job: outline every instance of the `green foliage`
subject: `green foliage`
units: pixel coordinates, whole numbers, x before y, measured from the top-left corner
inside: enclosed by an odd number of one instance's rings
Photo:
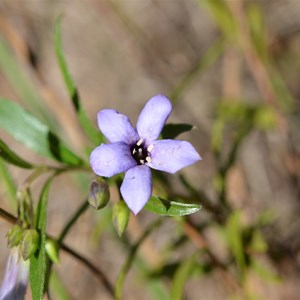
[[[182,133],[187,132],[195,128],[193,127],[195,126],[188,124],[166,124],[163,129],[161,134],[163,139],[173,139],[175,138]]]
[[[70,300],[72,299],[68,292],[63,285],[62,280],[59,275],[54,269],[51,273],[50,280],[51,295],[52,294],[53,294],[53,298],[59,300]]]
[[[95,128],[86,114],[82,106],[80,96],[72,77],[69,71],[63,51],[61,39],[61,18],[59,18],[56,23],[54,34],[54,40],[56,55],[64,81],[66,85],[71,100],[79,121],[86,135],[90,138],[94,145],[97,145],[103,142],[103,136],[100,131]]]
[[[39,240],[40,238],[38,232],[34,229],[25,229],[22,235],[20,246],[20,250],[24,261],[28,260],[28,259],[34,255],[37,250],[39,246]]]
[[[17,210],[17,206],[16,191],[17,190],[16,185],[7,167],[2,158],[0,158],[0,182],[1,186],[4,190],[6,195],[7,195],[7,199],[12,207],[15,211]]]
[[[15,225],[15,226],[11,228],[8,232],[6,236],[8,241],[8,247],[11,248],[19,245],[21,241],[23,232],[24,229],[20,226],[19,225]]]
[[[80,165],[83,163],[81,159],[65,146],[59,138],[43,123],[16,103],[2,98],[0,101],[0,127],[4,129],[14,138],[30,149],[42,155],[56,160],[63,163],[76,166]],[[16,161],[16,157],[14,157],[14,161]]]
[[[53,262],[58,264],[60,262],[59,257],[59,248],[58,244],[55,240],[48,238],[47,239],[45,245],[45,249],[48,256],[51,260]]]
[[[191,214],[196,212],[200,210],[202,205],[196,204],[182,203],[173,201],[169,201],[161,198],[153,194],[145,206],[145,209],[160,215],[169,216],[182,216]]]
[[[1,70],[4,74],[8,81],[14,89],[21,100],[43,121],[53,129],[57,129],[57,124],[54,117],[41,100],[41,98],[37,91],[36,87],[24,69],[16,56],[13,52],[8,45],[0,35],[0,66]]]
[[[131,248],[128,256],[126,261],[125,262],[118,275],[115,286],[115,297],[117,300],[121,299],[122,295],[123,286],[126,278],[126,276],[130,269],[134,260],[135,259],[139,248],[142,244],[145,239],[153,232],[153,230],[161,224],[161,220],[159,219],[155,221],[150,225],[149,225],[142,235],[138,240]]]
[[[108,185],[106,181],[99,177],[98,177],[92,181],[90,187],[88,199],[89,204],[96,209],[101,209],[105,207],[108,203],[110,199],[110,194]]]
[[[0,182],[7,192],[3,194],[9,198],[14,206],[16,218],[0,209],[0,214],[16,225],[7,234],[9,247],[18,247],[25,260],[30,258],[30,282],[33,300],[42,299],[50,284],[50,295],[55,299],[72,299],[57,272],[60,250],[65,251],[85,266],[98,278],[112,298],[122,299],[124,286],[131,269],[134,265],[144,290],[156,299],[184,299],[185,285],[191,277],[210,276],[210,272],[217,271],[234,294],[238,290],[238,298],[257,299],[256,293],[248,290],[248,276],[254,273],[267,282],[278,283],[282,280],[271,264],[272,246],[262,229],[275,221],[274,214],[266,211],[244,224],[244,212],[237,210],[228,198],[228,173],[237,162],[243,141],[254,131],[268,131],[276,129],[281,117],[289,121],[288,114],[295,110],[294,100],[286,79],[279,71],[272,53],[274,45],[270,43],[264,17],[258,3],[245,3],[237,7],[225,0],[198,0],[209,11],[214,20],[220,35],[205,52],[200,51],[191,44],[191,51],[196,49],[193,61],[176,84],[170,88],[170,97],[173,103],[177,103],[194,83],[198,83],[201,75],[212,67],[229,47],[235,49],[241,63],[237,72],[240,77],[235,84],[242,90],[237,99],[226,99],[221,95],[215,107],[212,127],[206,132],[211,138],[211,148],[206,148],[208,155],[213,151],[215,162],[210,164],[214,169],[214,174],[202,170],[206,176],[211,176],[210,181],[192,183],[181,174],[178,186],[174,187],[172,182],[165,173],[153,176],[162,197],[152,195],[144,209],[152,213],[133,217],[124,201],[113,202],[117,196],[112,190],[112,205],[107,205],[110,198],[109,189],[113,184],[120,188],[122,174],[108,179],[98,178],[93,182],[87,195],[91,174],[78,174],[78,170],[90,171],[85,162],[71,150],[57,134],[55,119],[42,103],[37,89],[33,84],[4,40],[0,36],[0,66],[4,76],[12,86],[15,92],[33,113],[28,112],[15,102],[0,98],[0,127],[24,146],[46,158],[54,159],[63,165],[59,167],[50,167],[28,162],[19,149],[13,149],[0,138]],[[111,233],[114,227],[117,234],[111,235],[129,252],[117,276],[114,289],[99,266],[100,262],[90,262],[86,253],[80,254],[65,243],[65,238],[84,212],[90,208],[89,203],[97,209],[107,207],[99,211],[92,210],[92,216],[97,215],[99,221],[92,229],[93,246],[98,247],[104,231]],[[49,236],[46,232],[48,195],[53,179],[66,171],[72,171],[77,185],[85,196],[84,200],[67,221],[58,237]],[[74,110],[81,126],[92,145],[98,145],[105,139],[87,115],[65,57],[61,36],[61,18],[59,18],[54,29],[54,44],[57,61]],[[172,139],[193,129],[192,124],[166,124],[160,136],[165,139]],[[34,211],[33,182],[47,172],[52,173],[42,189],[37,207]],[[30,173],[17,189],[6,163],[24,169]],[[149,239],[147,257],[141,248],[149,235],[163,223],[171,227],[169,240],[164,234],[165,227],[160,231],[154,242]],[[132,20],[128,19],[116,3],[107,2],[118,15],[123,14],[122,19],[139,37],[143,36]],[[218,245],[223,251],[219,257],[218,249],[214,249],[209,238],[211,228],[225,238]],[[254,85],[258,87],[255,101],[245,93],[243,80],[244,75]],[[260,77],[271,93],[266,97],[260,86]],[[297,152],[291,143],[287,146],[296,157]],[[154,214],[159,218],[147,227]],[[239,20],[234,9],[242,9]],[[194,214],[202,208],[203,204],[205,214]],[[132,239],[137,231],[140,235],[137,241]],[[223,78],[217,73],[218,84]],[[249,36],[242,36],[249,28]],[[133,223],[128,227],[130,216]],[[290,143],[291,132],[287,132]],[[195,101],[201,101],[196,94]],[[247,70],[241,69],[247,64]],[[194,216],[180,218],[192,214]],[[217,92],[224,90],[220,87]]]
[[[31,256],[30,261],[30,282],[33,300],[41,300],[43,297],[46,280],[47,264],[47,257],[45,248],[46,238],[46,230],[47,208],[48,196],[53,177],[50,177],[45,184],[41,192],[40,197],[36,211],[35,220],[35,229],[39,232],[40,236],[40,242],[38,251],[35,255]]]
[[[227,221],[226,228],[226,236],[228,244],[233,254],[240,272],[241,278],[243,278],[246,266],[246,262],[245,258],[243,242],[243,227],[241,223],[241,215],[239,211],[237,211],[232,213],[229,217]]]
[[[113,211],[112,215],[113,223],[117,232],[118,236],[121,237],[125,231],[127,227],[129,220],[130,216],[130,212],[127,206],[123,200],[121,200],[116,203],[115,203],[113,207]]]
[[[237,33],[237,29],[236,27],[237,25],[227,5],[225,0],[198,0],[199,4],[200,4],[207,8],[210,13],[211,14],[218,25],[219,28],[228,36],[233,38],[236,37]]]
[[[170,295],[171,299],[178,300],[185,298],[183,297],[184,287],[187,280],[191,274],[193,269],[195,266],[195,261],[196,255],[192,255],[185,260],[183,260],[177,269],[173,279]]]
[[[1,138],[0,140],[0,155],[5,161],[21,168],[30,169],[34,167],[31,163],[24,161],[20,156],[15,153],[7,146]]]

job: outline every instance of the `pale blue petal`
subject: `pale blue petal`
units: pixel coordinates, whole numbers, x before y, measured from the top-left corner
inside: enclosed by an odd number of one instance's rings
[[[24,299],[28,280],[29,272],[29,262],[24,262],[21,256],[19,259],[17,248],[13,248],[11,253],[8,259],[5,271],[4,276],[0,290],[0,300],[19,299]]]
[[[149,145],[158,138],[164,126],[166,121],[172,110],[172,106],[170,101],[164,95],[158,95],[153,97],[147,102],[142,111],[138,119],[137,126],[137,131],[140,137],[144,139],[147,147]]]
[[[169,140],[160,140],[153,143],[153,148],[150,154],[152,162],[146,164],[155,170],[165,171],[169,173],[174,173],[181,169],[194,163],[201,159],[200,155],[190,143],[185,141]]]
[[[140,139],[135,129],[132,125],[128,117],[124,115],[119,113],[115,110],[111,109],[104,109],[99,111],[97,116],[98,124],[99,128],[105,137],[111,142],[117,142],[121,141],[130,144],[135,143]]]
[[[117,142],[109,144],[102,144],[93,150],[90,156],[90,163],[93,170],[97,175],[101,176],[110,177],[119,173],[124,172],[136,165],[136,161],[132,157],[130,151],[130,147],[126,144],[122,142]]]
[[[120,190],[123,198],[127,204],[130,210],[136,215],[144,206],[147,202],[151,196],[152,192],[152,181],[151,170],[145,165],[141,165],[133,167],[126,172],[125,177]]]

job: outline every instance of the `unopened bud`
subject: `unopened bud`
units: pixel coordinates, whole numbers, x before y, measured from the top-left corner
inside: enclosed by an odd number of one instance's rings
[[[19,245],[22,237],[23,229],[21,226],[17,225],[13,227],[8,231],[7,235],[8,243],[8,247],[11,248]]]
[[[33,229],[28,229],[23,232],[20,248],[22,256],[25,262],[28,259],[35,253],[39,246],[39,235],[37,231]]]
[[[127,206],[123,200],[119,201],[114,205],[112,215],[114,225],[119,236],[121,237],[125,231],[129,222],[130,212]]]
[[[50,259],[55,263],[59,263],[59,255],[58,246],[57,242],[51,239],[47,239],[45,245],[45,249]]]
[[[99,178],[98,178],[96,179],[95,179],[91,182],[89,194],[88,201],[92,207],[93,206],[96,209],[100,209],[105,207],[107,204],[110,198],[110,194],[109,190],[108,185],[105,181]]]

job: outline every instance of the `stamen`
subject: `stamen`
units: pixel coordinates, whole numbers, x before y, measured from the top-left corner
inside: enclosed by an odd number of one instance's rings
[[[150,163],[152,162],[152,159],[148,156],[147,155],[146,160],[149,164]]]
[[[144,164],[145,162],[142,158],[140,161],[141,164]]]
[[[132,154],[134,155],[137,151],[134,147]]]
[[[137,143],[136,145],[139,146],[143,143],[143,139],[140,139]]]
[[[154,146],[152,143],[147,149],[149,153],[150,152],[153,150]]]

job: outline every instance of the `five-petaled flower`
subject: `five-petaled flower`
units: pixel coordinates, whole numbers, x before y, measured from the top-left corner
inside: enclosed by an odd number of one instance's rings
[[[103,134],[110,142],[110,144],[102,144],[94,149],[90,156],[90,162],[93,170],[98,176],[110,177],[119,173],[126,172],[123,182],[120,189],[122,196],[130,209],[136,214],[143,208],[151,196],[152,192],[152,177],[150,168],[171,173],[174,173],[181,169],[198,161],[201,157],[189,142],[169,139],[157,140],[172,109],[171,102],[165,97],[161,95],[157,95],[150,99],[142,110],[138,119],[136,129],[132,125],[128,117],[112,109],[104,109],[99,112],[97,117],[99,128]]]
[[[15,246],[11,251],[10,255],[8,258],[3,280],[0,289],[0,300],[20,299],[18,300],[24,299],[25,296],[29,273],[29,261],[24,261],[21,255],[19,255],[18,250]]]

